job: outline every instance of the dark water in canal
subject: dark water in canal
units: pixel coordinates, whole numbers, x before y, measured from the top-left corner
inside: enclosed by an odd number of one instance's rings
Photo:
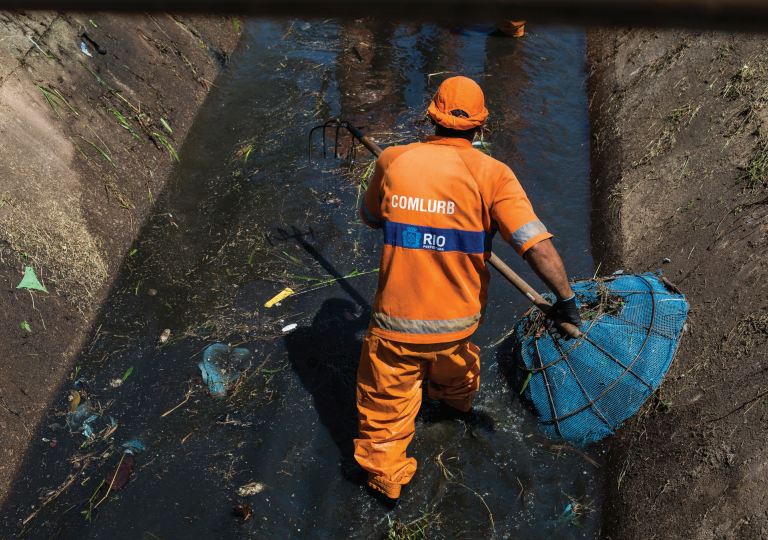
[[[493,156],[511,165],[554,238],[572,277],[594,274],[589,241],[588,119],[584,80],[585,35],[581,29],[531,27],[521,41],[488,35],[493,26],[452,27],[367,21],[249,21],[231,63],[214,87],[184,146],[170,186],[126,264],[78,364],[81,394],[100,415],[93,423],[94,439],[70,430],[65,421],[72,382],[68,382],[37,436],[4,514],[2,537],[103,539],[244,538],[386,538],[393,523],[423,518],[427,538],[495,538],[536,539],[597,538],[601,471],[581,454],[544,437],[532,412],[519,400],[509,368],[507,333],[528,307],[521,295],[494,273],[486,322],[472,338],[482,349],[482,384],[475,406],[493,421],[493,430],[435,417],[433,404],[425,402],[410,451],[420,466],[398,509],[389,512],[370,498],[352,458],[352,440],[356,434],[355,371],[376,285],[374,272],[287,299],[269,310],[263,304],[286,286],[304,290],[332,278],[376,269],[382,238],[357,218],[360,179],[371,159],[361,151],[351,174],[342,160],[307,160],[307,135],[311,126],[332,117],[352,118],[383,146],[416,140],[430,129],[421,120],[426,102],[444,78],[456,73],[472,77],[484,87],[492,121],[486,138]],[[218,342],[240,345],[253,355],[238,366],[248,378],[229,399],[213,399],[202,383],[198,366],[206,346]],[[138,438],[147,448],[136,454],[132,477],[125,487],[108,495],[102,479],[118,465],[123,442]],[[539,289],[544,288],[510,248],[498,240],[493,250]],[[248,501],[254,515],[246,521],[232,515],[233,505]],[[71,485],[23,526],[23,522],[76,473]],[[249,482],[263,483],[263,492],[244,498],[236,490]],[[169,342],[159,346],[162,330],[171,329]],[[601,460],[598,450],[583,449],[592,459]],[[297,329],[283,334],[282,328],[294,322]]]

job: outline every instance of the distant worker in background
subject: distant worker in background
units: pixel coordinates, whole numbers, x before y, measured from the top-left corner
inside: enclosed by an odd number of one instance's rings
[[[507,20],[496,23],[496,27],[499,32],[507,36],[518,38],[523,37],[525,25],[526,21],[518,21]]]
[[[415,433],[415,419],[422,402],[422,383],[427,378],[429,398],[443,401],[443,407],[460,416],[470,414],[474,394],[479,388],[479,348],[468,341],[484,318],[490,274],[485,262],[491,256],[491,240],[496,231],[524,259],[558,299],[548,316],[579,326],[581,321],[562,261],[550,240],[552,236],[535,214],[526,194],[510,168],[473,147],[471,143],[489,116],[479,84],[463,76],[444,80],[428,109],[436,130],[425,142],[388,147],[379,158],[359,212],[365,224],[384,231],[384,239],[377,291],[357,373],[357,403],[359,418],[359,438],[355,440],[355,459],[368,473],[368,486],[378,498],[383,493],[387,505],[395,505],[403,486],[412,479],[418,463],[405,452]]]

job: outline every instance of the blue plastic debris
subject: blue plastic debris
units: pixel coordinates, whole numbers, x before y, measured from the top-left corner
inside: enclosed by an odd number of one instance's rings
[[[94,412],[84,404],[80,404],[76,409],[67,415],[67,421],[72,431],[81,432],[88,438],[93,437],[93,430],[91,423],[98,419],[102,413],[98,412]]]
[[[134,453],[146,450],[146,447],[137,439],[133,439],[126,442],[122,445],[126,450],[126,452],[130,452]]]
[[[532,402],[539,415],[543,429],[552,436],[583,444],[597,441],[611,434],[628,418],[634,415],[661,383],[673,359],[689,307],[684,297],[658,275],[644,274],[613,276],[604,280],[589,280],[572,285],[579,306],[583,311],[582,338],[574,341],[563,341],[541,326],[541,314],[536,310],[522,320],[516,328],[514,352],[521,379],[531,378],[524,390],[526,398]]]
[[[203,380],[208,387],[212,395],[218,398],[226,397],[228,388],[238,379],[240,375],[237,371],[237,364],[250,357],[250,351],[242,348],[235,348],[222,344],[214,344],[207,348],[204,354],[204,358],[198,365],[202,373]]]

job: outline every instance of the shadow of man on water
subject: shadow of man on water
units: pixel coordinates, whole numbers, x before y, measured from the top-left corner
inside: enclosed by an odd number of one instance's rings
[[[356,375],[364,333],[369,324],[370,310],[358,307],[354,302],[340,298],[329,298],[323,302],[310,327],[298,328],[284,339],[294,371],[313,398],[315,408],[320,418],[340,452],[342,473],[346,479],[358,483],[365,481],[365,474],[354,459],[353,441],[357,436]]]

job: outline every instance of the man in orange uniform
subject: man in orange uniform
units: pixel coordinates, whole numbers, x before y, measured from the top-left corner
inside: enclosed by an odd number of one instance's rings
[[[422,381],[427,378],[429,396],[465,413],[471,409],[473,395],[479,388],[479,348],[468,341],[484,316],[490,274],[485,261],[490,257],[492,235],[496,230],[523,257],[558,299],[551,312],[552,318],[580,325],[578,310],[561,260],[550,240],[552,236],[536,216],[525,193],[509,167],[473,148],[472,139],[488,117],[481,88],[465,76],[446,79],[436,94],[428,110],[436,126],[436,134],[422,143],[390,147],[381,154],[359,212],[366,225],[383,229],[384,239],[377,292],[358,370],[357,403],[359,414],[359,438],[355,440],[355,458],[368,473],[368,485],[391,499],[398,499],[402,487],[412,479],[417,466],[415,459],[406,457],[406,449],[415,434],[415,419],[421,404]]]

